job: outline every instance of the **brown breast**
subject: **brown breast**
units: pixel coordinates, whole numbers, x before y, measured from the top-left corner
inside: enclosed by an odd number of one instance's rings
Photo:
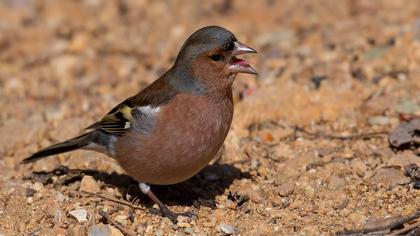
[[[129,175],[138,181],[153,184],[174,184],[185,180],[193,176],[206,166],[222,146],[230,127],[233,113],[233,104],[230,90],[228,96],[202,96],[187,94],[178,95],[168,104],[162,107],[156,117],[153,128],[149,134],[138,132],[134,129],[129,131],[116,142],[116,158]]]

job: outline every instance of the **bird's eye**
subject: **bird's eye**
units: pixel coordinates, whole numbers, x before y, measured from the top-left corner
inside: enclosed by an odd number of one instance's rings
[[[211,56],[210,55],[211,60],[216,61],[216,62],[222,60],[224,57],[221,55],[216,54]]]

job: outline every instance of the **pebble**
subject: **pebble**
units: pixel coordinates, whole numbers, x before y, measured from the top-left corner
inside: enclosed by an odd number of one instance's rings
[[[177,225],[178,226],[182,228],[186,228],[191,227],[191,224],[187,222],[178,222]]]
[[[414,113],[420,110],[420,107],[415,101],[411,100],[407,100],[400,102],[395,108],[398,113]]]
[[[286,182],[286,183],[281,184],[278,189],[278,194],[282,197],[286,197],[293,193],[295,188],[295,186],[294,184],[290,182]]]
[[[369,182],[376,184],[381,184],[386,187],[391,188],[395,187],[402,184],[406,184],[409,182],[409,178],[404,175],[403,171],[393,168],[380,168],[374,176],[369,179]]]
[[[251,162],[250,169],[253,170],[257,169],[258,168],[260,164],[258,160],[257,159],[253,159]]]
[[[55,200],[58,202],[63,202],[67,200],[68,200],[68,198],[60,192],[56,192],[55,195]]]
[[[218,231],[219,231],[225,234],[226,235],[238,234],[239,232],[239,230],[235,227],[231,225],[223,223],[220,224],[216,227]]]
[[[89,227],[88,232],[88,236],[123,236],[123,235],[120,230],[110,225],[105,225],[101,223],[100,224]]]
[[[115,218],[115,222],[116,221],[119,223],[123,224],[123,225],[127,223],[128,216],[126,215],[119,214],[119,216],[118,214]]]
[[[36,192],[34,189],[30,188],[26,188],[26,197],[32,197]]]
[[[77,210],[73,210],[69,212],[69,214],[76,218],[78,221],[79,222],[86,222],[87,220],[87,211],[84,209],[75,209]]]
[[[186,228],[185,228],[184,232],[188,234],[193,235],[194,233],[194,232],[193,228],[189,227],[188,227]]]
[[[179,215],[177,218],[177,222],[187,222],[189,218],[186,216]]]
[[[30,204],[34,203],[33,202],[33,198],[32,197],[28,197],[27,199],[27,203]]]
[[[35,182],[32,187],[32,189],[36,191],[37,192],[38,192],[44,188],[43,184],[39,182]]]
[[[385,116],[373,116],[368,118],[368,123],[371,125],[385,125],[389,124],[389,118]]]
[[[86,192],[95,194],[99,192],[100,190],[99,184],[96,181],[92,176],[86,175],[86,177],[85,175],[81,181],[80,186],[80,191],[82,192]]]
[[[159,229],[155,231],[155,236],[163,236],[164,234],[163,230],[161,229]]]
[[[55,209],[54,212],[54,220],[55,224],[57,224],[61,222],[62,218],[62,213],[60,209]]]

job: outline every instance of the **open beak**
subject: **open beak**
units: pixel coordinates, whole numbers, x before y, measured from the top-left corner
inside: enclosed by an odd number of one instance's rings
[[[253,49],[237,41],[235,42],[234,43],[234,48],[232,52],[232,56],[230,64],[229,69],[231,73],[240,73],[257,74],[256,70],[252,68],[248,62],[246,60],[240,59],[235,56],[240,55],[241,55],[249,53],[258,53]]]

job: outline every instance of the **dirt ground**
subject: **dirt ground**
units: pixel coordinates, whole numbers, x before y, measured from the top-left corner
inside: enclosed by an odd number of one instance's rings
[[[229,234],[252,235],[330,235],[340,231],[362,228],[369,219],[411,214],[420,209],[420,189],[416,189],[405,174],[404,167],[413,163],[420,166],[419,150],[394,151],[390,148],[387,133],[399,124],[402,115],[420,115],[420,1],[273,1],[178,1],[96,0],[60,1],[4,0],[0,5],[0,235],[86,235],[97,227],[113,231],[107,235],[119,235],[120,231],[128,235],[218,235]],[[170,220],[150,213],[148,209],[154,206],[146,196],[139,194],[135,184],[113,160],[95,152],[80,151],[50,157],[31,165],[20,165],[21,160],[40,148],[76,135],[123,99],[132,95],[163,73],[172,63],[184,39],[195,30],[205,25],[220,25],[232,30],[241,41],[257,49],[258,53],[248,58],[259,73],[258,77],[239,75],[235,83],[235,111],[233,124],[219,159],[192,179],[176,186],[154,186],[157,195],[175,211],[194,211],[199,217],[195,219],[180,218],[178,224],[172,224]],[[110,199],[131,202],[136,208]],[[357,136],[374,132],[378,134],[369,136]],[[95,194],[83,193],[84,187]],[[81,212],[79,220],[74,215]]]

